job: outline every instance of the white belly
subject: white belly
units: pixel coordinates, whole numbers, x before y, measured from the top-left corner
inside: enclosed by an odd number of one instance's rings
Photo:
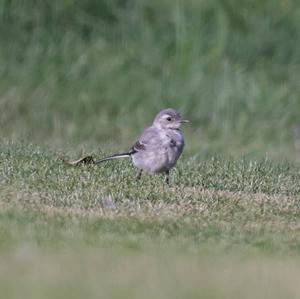
[[[182,152],[184,146],[184,142],[182,134],[180,131],[169,130],[166,132],[162,132],[160,137],[160,142],[156,145],[149,147],[146,146],[145,150],[141,150],[136,153],[132,155],[132,159],[133,163],[136,167],[153,173],[157,173],[164,172],[172,168],[176,163]]]

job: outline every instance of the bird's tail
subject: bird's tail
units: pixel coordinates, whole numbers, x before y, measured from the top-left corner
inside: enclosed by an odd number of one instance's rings
[[[128,153],[124,153],[116,154],[103,158],[99,160],[93,162],[95,163],[92,164],[97,164],[107,161],[115,159],[126,158],[130,157],[132,153],[130,152],[126,152]]]
[[[64,160],[62,160],[68,164],[68,165],[75,166],[82,164],[98,164],[107,161],[115,159],[126,158],[131,156],[133,152],[126,152],[128,153],[115,154],[101,159],[96,161],[91,155],[85,156],[79,159],[74,161],[68,162]]]

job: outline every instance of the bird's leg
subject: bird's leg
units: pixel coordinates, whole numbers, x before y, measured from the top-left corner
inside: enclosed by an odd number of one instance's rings
[[[168,169],[165,173],[166,177],[165,178],[166,185],[167,183],[169,186],[170,182],[169,170]]]
[[[136,178],[136,181],[139,181],[141,178],[143,170],[141,168],[141,171],[140,169]]]

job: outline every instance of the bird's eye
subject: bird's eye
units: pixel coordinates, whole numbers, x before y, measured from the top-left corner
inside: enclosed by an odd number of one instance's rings
[[[167,121],[171,121],[171,117],[167,117]]]

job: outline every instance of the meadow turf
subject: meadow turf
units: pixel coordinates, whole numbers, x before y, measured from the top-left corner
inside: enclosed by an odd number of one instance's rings
[[[3,142],[1,149],[0,257],[0,286],[5,298],[66,298],[64,296],[97,298],[101,297],[118,298],[181,298],[187,296],[191,298],[254,298],[283,298],[297,298],[299,294],[297,278],[299,274],[298,260],[300,255],[299,190],[300,166],[263,160],[231,159],[214,158],[202,160],[184,158],[173,172],[171,186],[165,185],[163,177],[159,176],[144,175],[139,183],[135,181],[136,170],[126,161],[118,161],[99,166],[89,166],[71,167],[62,160],[62,153],[38,147]]]
[[[298,1],[178,0],[147,0],[28,1],[4,0],[0,4],[0,298],[223,298],[299,298],[300,215],[300,84],[300,6]],[[192,122],[184,128],[186,147],[176,167],[171,173],[171,185],[167,187],[162,176],[143,175],[140,182],[135,182],[136,171],[128,160],[115,161],[97,166],[86,165],[71,167],[64,162],[88,154],[100,158],[107,154],[128,150],[159,109],[173,106]]]

